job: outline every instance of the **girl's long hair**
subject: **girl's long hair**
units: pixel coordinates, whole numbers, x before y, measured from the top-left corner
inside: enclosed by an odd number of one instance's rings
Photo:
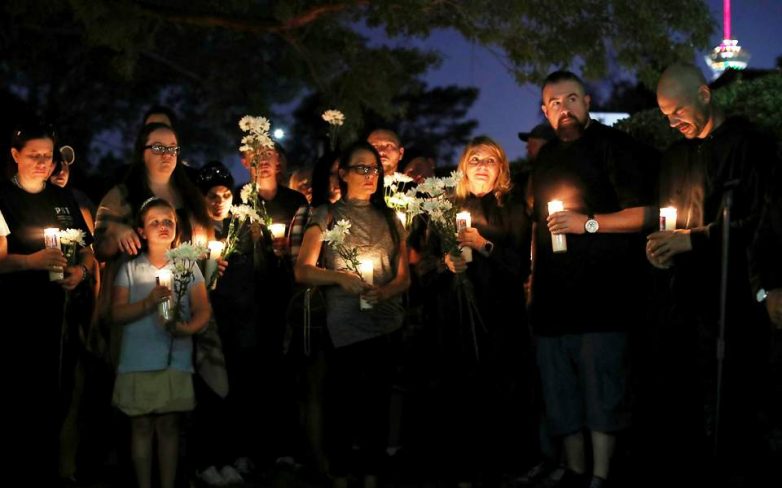
[[[178,135],[175,130],[166,124],[158,123],[151,123],[142,127],[135,142],[133,159],[124,181],[128,191],[128,200],[134,214],[138,212],[143,202],[154,196],[149,186],[144,159],[144,153],[149,135],[156,130],[164,130],[172,132],[179,141]],[[171,184],[180,194],[183,204],[182,210],[186,219],[179,222],[178,228],[180,235],[192,235],[191,222],[195,222],[208,230],[212,225],[207,212],[205,200],[197,186],[190,180],[177,155],[177,163],[171,177]]]

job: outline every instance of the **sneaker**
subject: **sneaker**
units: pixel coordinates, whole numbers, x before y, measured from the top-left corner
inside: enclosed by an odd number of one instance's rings
[[[223,477],[217,470],[215,466],[210,466],[196,476],[207,485],[210,486],[225,486],[226,482]]]
[[[249,458],[245,457],[240,457],[233,463],[233,467],[242,475],[249,475],[254,471],[255,467],[253,462]]]
[[[589,478],[584,474],[580,474],[565,468],[563,475],[553,486],[557,488],[583,488],[588,486]]]
[[[601,478],[596,476],[593,476],[590,481],[589,488],[608,488],[609,484],[606,479]]]
[[[550,473],[551,469],[549,463],[541,462],[530,469],[523,475],[515,480],[514,484],[520,487],[527,487],[535,485],[541,481]]]
[[[220,474],[227,485],[242,484],[244,483],[244,479],[242,475],[237,471],[237,469],[230,465],[226,465],[220,470]]]

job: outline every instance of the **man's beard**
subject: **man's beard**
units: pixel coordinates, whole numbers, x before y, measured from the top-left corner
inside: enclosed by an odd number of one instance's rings
[[[557,137],[564,142],[569,142],[574,141],[583,136],[586,124],[580,121],[572,115],[569,114],[560,118],[556,132]],[[561,123],[566,119],[570,119],[570,123],[566,124]]]

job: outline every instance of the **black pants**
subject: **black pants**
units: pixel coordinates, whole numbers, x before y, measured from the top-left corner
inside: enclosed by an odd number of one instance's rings
[[[391,336],[387,335],[331,350],[328,355],[328,365],[326,399],[326,443],[331,465],[331,471],[334,476],[345,476],[349,473],[360,474],[378,474],[382,468],[388,436],[388,422],[393,364]],[[356,456],[351,452],[355,443],[359,448]]]

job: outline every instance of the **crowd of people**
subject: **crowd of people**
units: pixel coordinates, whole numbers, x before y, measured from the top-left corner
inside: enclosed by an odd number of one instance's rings
[[[782,328],[782,209],[779,144],[741,117],[727,117],[696,67],[676,64],[662,72],[657,89],[658,108],[683,138],[662,152],[589,117],[590,97],[581,78],[569,71],[552,72],[540,88],[544,123],[518,136],[527,143],[530,166],[515,175],[503,148],[488,136],[472,138],[461,154],[450,202],[471,219],[457,230],[457,252],[426,215],[402,221],[387,202],[386,176],[405,173],[392,184],[412,193],[436,173],[435,161],[423,155],[406,156],[403,141],[391,130],[380,128],[288,176],[286,152],[277,144],[240,155],[249,185],[237,185],[227,166],[214,160],[197,169],[184,164],[174,114],[161,108],[146,114],[123,178],[94,205],[68,181],[74,155],[61,154],[56,134],[42,124],[21,125],[12,135],[9,178],[0,183],[0,296],[6,316],[10,347],[3,357],[11,388],[10,459],[37,486],[77,485],[80,477],[114,462],[128,486],[172,488],[195,481],[206,486],[240,486],[282,466],[314,473],[308,483],[339,488],[385,486],[392,458],[416,458],[414,470],[447,486],[519,486],[593,488],[620,486],[712,486],[714,476],[767,476],[770,394],[781,382],[770,369],[775,328]],[[186,281],[169,285],[161,277],[176,270],[170,252],[182,243],[205,243],[235,237],[234,252],[216,257],[216,279],[203,258]],[[50,242],[51,228],[79,234],[74,252]],[[233,218],[240,197],[264,215],[258,222]],[[348,222],[338,247],[329,240]],[[370,257],[368,276],[355,260]],[[285,225],[285,236],[274,235],[272,223]],[[303,322],[295,300],[306,299]],[[172,319],[165,310],[182,305]]]

